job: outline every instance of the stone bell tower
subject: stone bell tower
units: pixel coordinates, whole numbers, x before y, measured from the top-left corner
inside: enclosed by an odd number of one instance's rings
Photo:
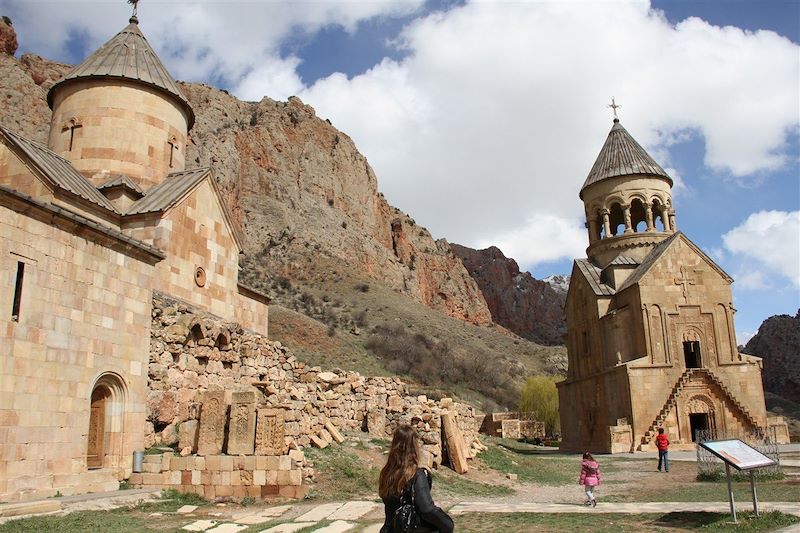
[[[159,183],[170,173],[184,169],[187,134],[194,121],[194,114],[187,100],[139,29],[138,20],[134,14],[126,27],[70,72],[50,89],[46,99],[53,111],[48,145],[50,149],[68,159],[74,167],[97,187],[115,175],[128,175],[143,191]]]
[[[732,279],[682,232],[677,231],[671,193],[672,180],[616,119],[579,195],[584,203],[589,241],[586,258],[575,259],[566,301],[568,377],[558,385],[563,449],[577,451],[625,452],[650,448],[658,428],[665,428],[674,447],[690,448],[701,432],[735,435],[765,431],[781,423],[767,418],[763,394],[760,358],[738,353],[733,316]]]
[[[654,246],[675,232],[675,212],[672,206],[671,190],[673,181],[667,174],[647,153],[615,118],[610,132],[580,192],[580,197],[584,203],[586,224],[589,234],[588,258],[603,267],[621,253],[640,261],[651,251]]]

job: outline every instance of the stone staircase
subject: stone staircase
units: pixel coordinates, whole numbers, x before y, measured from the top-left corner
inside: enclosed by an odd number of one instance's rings
[[[641,438],[640,444],[638,449],[642,450],[651,442],[657,433],[657,428],[661,426],[671,410],[675,405],[678,396],[690,379],[696,376],[706,376],[710,381],[716,385],[734,408],[743,417],[745,421],[755,429],[760,427],[758,423],[747,410],[735,397],[727,387],[708,368],[690,368],[685,370],[677,381],[670,394],[667,400],[651,425]]]

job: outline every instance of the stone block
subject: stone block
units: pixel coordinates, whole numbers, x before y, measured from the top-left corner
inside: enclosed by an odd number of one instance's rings
[[[220,471],[220,462],[221,456],[217,455],[209,455],[205,456],[206,462],[206,469],[210,471]]]
[[[178,428],[179,442],[179,448],[183,449],[189,446],[191,454],[196,450],[197,445],[198,420],[188,420],[181,423]]]
[[[291,469],[292,465],[292,460],[290,456],[286,455],[278,456],[278,470],[287,470]]]
[[[283,455],[285,447],[285,423],[282,410],[270,409],[258,409],[256,425],[255,446],[255,453],[258,455]]]
[[[464,452],[464,443],[462,435],[456,423],[454,414],[447,412],[441,415],[443,429],[447,453],[450,460],[450,464],[457,473],[462,474],[466,473],[468,469]]]
[[[367,414],[367,427],[368,433],[372,436],[382,438],[386,438],[386,432],[385,427],[386,421],[385,410],[378,408],[372,408]]]
[[[225,402],[224,391],[206,391],[201,396],[201,400],[202,404],[199,429],[197,449],[199,455],[212,455],[221,453],[224,438],[224,431],[226,419],[226,406]]]
[[[256,418],[256,395],[255,391],[249,391],[247,392],[233,392],[232,399],[228,439],[228,454],[235,455],[241,454],[244,455],[253,454],[254,450]]]
[[[310,439],[313,446],[322,449],[326,448],[329,444],[327,441],[322,438],[315,435],[309,435]]]

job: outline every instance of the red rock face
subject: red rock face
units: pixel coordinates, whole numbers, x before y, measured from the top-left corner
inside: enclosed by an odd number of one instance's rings
[[[9,18],[2,16],[4,17],[0,17],[0,53],[3,54],[13,56],[18,48],[18,44],[15,31],[12,26]]]
[[[352,140],[326,120],[317,117],[313,108],[294,98],[282,103],[265,98],[260,102],[242,102],[225,92],[203,84],[180,84],[197,115],[186,150],[186,167],[210,166],[233,213],[247,236],[246,254],[259,257],[257,263],[265,272],[290,278],[323,279],[331,274],[319,265],[334,265],[358,277],[366,276],[449,315],[481,326],[491,323],[491,315],[479,288],[444,240],[434,241],[427,229],[417,226],[411,217],[391,206],[378,191],[378,179],[364,156],[358,152]],[[45,101],[46,90],[70,68],[27,53],[19,60],[0,54],[0,85],[9,97],[0,99],[0,123],[34,140],[46,143],[51,113]]]
[[[456,244],[451,244],[452,251],[463,261],[465,266],[482,291],[494,321],[521,336],[540,344],[555,345],[565,344],[563,337],[566,332],[566,326],[564,312],[565,294],[555,291],[547,282],[536,280],[527,272],[520,272],[515,259],[507,258],[498,248],[493,247],[483,250],[476,250]]]
[[[743,350],[743,352],[763,358],[763,379],[764,389],[796,403],[800,403],[800,309],[795,317],[788,315],[778,315],[770,317],[763,322],[755,336],[751,338]]]

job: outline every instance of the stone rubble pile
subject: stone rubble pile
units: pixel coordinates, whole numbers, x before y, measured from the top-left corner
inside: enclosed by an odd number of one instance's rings
[[[421,396],[409,396],[407,386],[397,377],[366,377],[356,372],[339,370],[325,371],[318,367],[310,367],[297,360],[285,346],[242,328],[238,325],[195,310],[162,294],[155,294],[154,299],[149,371],[148,418],[145,443],[146,447],[179,445],[185,454],[195,452],[197,424],[206,391],[221,391],[226,405],[234,403],[233,394],[255,390],[259,407],[282,413],[284,442],[282,450],[272,452],[279,455],[311,445],[322,447],[342,438],[338,431],[366,431],[375,438],[388,439],[399,423],[412,424],[417,430],[427,453],[426,462],[434,468],[443,462],[446,452],[442,446],[442,414],[453,414],[464,443],[463,456],[472,459],[483,447],[477,437],[482,415],[477,415],[472,407],[446,398],[437,401]]]

